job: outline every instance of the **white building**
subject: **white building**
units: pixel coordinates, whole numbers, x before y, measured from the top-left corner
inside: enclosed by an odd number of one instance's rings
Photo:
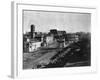
[[[36,50],[40,47],[41,47],[41,42],[30,42],[29,45],[29,52],[32,52]]]
[[[46,40],[47,45],[48,45],[54,42],[54,40],[53,36],[48,36],[47,35]]]

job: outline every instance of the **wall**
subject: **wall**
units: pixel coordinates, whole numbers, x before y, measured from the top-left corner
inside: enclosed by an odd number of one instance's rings
[[[11,0],[0,0],[0,80],[11,80],[10,76],[10,72],[11,68],[10,70],[11,60],[10,62],[11,58]],[[100,68],[100,61],[99,63],[100,59],[99,57],[100,55],[99,51],[100,35],[99,37],[100,31],[99,32],[100,28],[99,26],[100,26],[99,20],[100,22],[100,0],[31,0],[27,0],[28,1],[30,2],[33,1],[34,3],[41,4],[47,4],[62,5],[64,6],[65,5],[86,6],[86,7],[90,6],[97,7],[98,10],[97,11],[98,16],[97,17],[98,22],[98,26],[95,26],[96,30],[94,36],[96,37],[94,38],[96,42],[95,45],[96,49],[96,53],[98,53],[98,63],[97,61],[98,65],[98,71],[97,73],[83,74],[66,75],[60,76],[46,77],[31,79],[25,79],[28,80],[34,80],[32,79],[37,80],[99,80],[100,78],[100,71],[99,66]],[[25,2],[26,0],[25,0],[24,0]]]

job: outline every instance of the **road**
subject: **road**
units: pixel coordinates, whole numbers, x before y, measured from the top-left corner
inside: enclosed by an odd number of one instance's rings
[[[56,52],[60,50],[58,49],[52,49],[48,50],[50,49],[47,49],[43,50],[39,50],[33,53],[24,53],[25,56],[23,57],[26,58],[26,61],[24,61],[23,68],[26,69],[32,69],[32,68],[37,66],[39,64],[48,64],[50,62],[50,58],[56,54],[58,53]]]

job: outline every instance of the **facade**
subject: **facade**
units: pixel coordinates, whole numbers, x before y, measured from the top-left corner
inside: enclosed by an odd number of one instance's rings
[[[53,36],[52,36],[47,36],[46,39],[47,45],[51,44],[52,42],[53,44],[54,38]]]
[[[69,43],[78,42],[79,40],[79,36],[77,34],[71,33],[73,34],[66,34],[66,41]]]
[[[29,45],[29,52],[32,52],[39,49],[41,46],[41,42],[30,42]]]

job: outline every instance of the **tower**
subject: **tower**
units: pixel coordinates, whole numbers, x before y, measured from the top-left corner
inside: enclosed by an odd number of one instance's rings
[[[31,27],[31,38],[34,38],[35,36],[35,26],[33,24],[29,27]]]

